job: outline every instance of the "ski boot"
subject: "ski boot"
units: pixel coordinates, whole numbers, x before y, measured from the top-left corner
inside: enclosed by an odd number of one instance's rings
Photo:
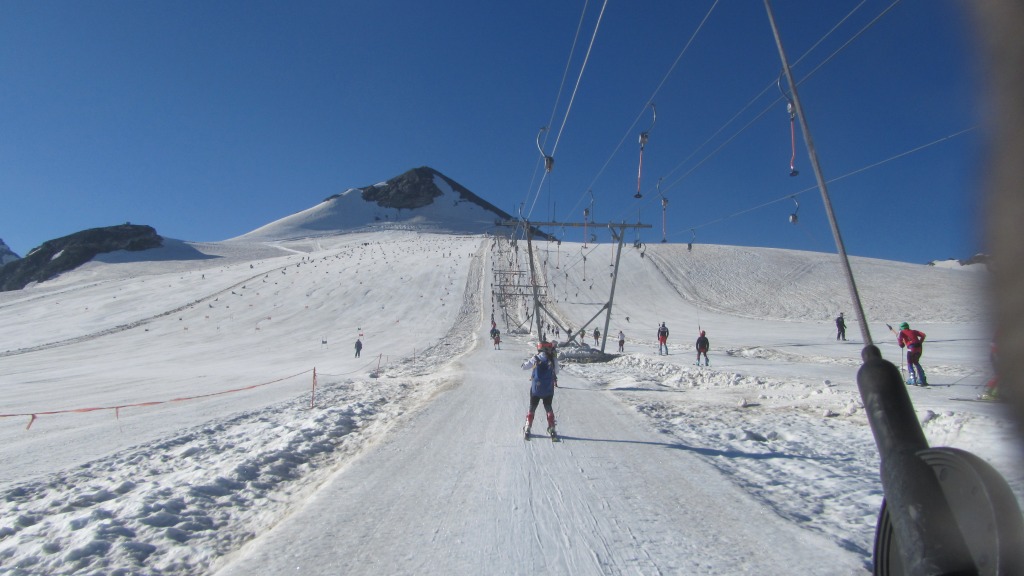
[[[547,412],[547,425],[548,423],[547,431],[553,442],[554,441],[558,441],[558,437],[557,432],[555,426],[555,421],[553,412]]]

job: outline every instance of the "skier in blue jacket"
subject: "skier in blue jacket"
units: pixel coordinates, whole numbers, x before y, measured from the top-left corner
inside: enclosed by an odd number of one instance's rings
[[[522,364],[523,370],[532,369],[529,412],[528,411],[524,433],[528,438],[532,425],[536,409],[542,401],[547,415],[548,432],[551,436],[555,436],[555,419],[552,405],[554,390],[557,385],[558,364],[553,343],[542,341],[538,346],[538,353],[533,356]]]

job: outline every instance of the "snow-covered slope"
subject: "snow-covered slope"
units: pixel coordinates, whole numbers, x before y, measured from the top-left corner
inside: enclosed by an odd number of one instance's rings
[[[695,326],[698,314],[722,313],[734,316],[785,321],[830,321],[843,311],[848,318],[854,317],[852,300],[839,260],[834,254],[787,250],[710,245],[653,244],[641,251],[630,247],[624,247],[617,289],[631,291],[615,299],[615,317],[630,317],[633,325],[655,326],[671,315],[679,316],[678,305],[685,306],[687,324]],[[868,319],[875,321],[874,330],[885,329],[885,323],[913,320],[918,322],[959,323],[985,322],[987,313],[984,298],[977,297],[986,291],[987,274],[972,274],[966,270],[854,257],[851,264]],[[550,296],[570,309],[594,298],[605,298],[611,289],[614,244],[572,244],[538,243]],[[628,293],[651,293],[652,299],[635,300]],[[949,300],[957,301],[957,306],[949,306]]]
[[[853,383],[862,346],[835,257],[811,253],[717,246],[662,245],[624,251],[609,331],[625,331],[626,352],[611,363],[565,366],[555,401],[563,443],[525,442],[516,435],[526,408],[526,375],[518,366],[534,346],[528,337],[508,334],[522,319],[516,307],[499,308],[490,271],[509,258],[492,238],[394,230],[330,235],[296,224],[268,234],[274,241],[243,239],[206,244],[172,242],[141,261],[139,254],[112,254],[50,282],[0,295],[0,574],[158,573],[163,574],[333,574],[390,567],[416,573],[866,573],[881,493],[877,455]],[[859,259],[854,262],[874,336],[888,359],[901,360],[884,323],[906,321],[929,334],[924,363],[935,389],[910,391],[931,443],[968,449],[990,462],[1024,495],[1024,473],[1017,436],[1000,405],[949,400],[973,396],[988,378],[984,274]],[[540,243],[550,308],[577,329],[595,316],[609,295],[611,247]],[[699,325],[712,339],[712,366],[696,368],[690,351]],[[672,328],[669,357],[656,355],[655,329],[662,320]],[[845,310],[852,342],[836,342],[832,317]],[[500,351],[484,338],[492,313],[506,335]],[[352,346],[358,337],[365,345],[358,359]]]

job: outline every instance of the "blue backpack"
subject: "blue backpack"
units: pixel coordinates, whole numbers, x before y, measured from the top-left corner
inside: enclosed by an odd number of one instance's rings
[[[548,358],[546,354],[541,353],[542,358],[537,363],[535,366],[535,379],[541,384],[545,386],[549,386],[552,384],[554,376],[552,366],[552,361]]]

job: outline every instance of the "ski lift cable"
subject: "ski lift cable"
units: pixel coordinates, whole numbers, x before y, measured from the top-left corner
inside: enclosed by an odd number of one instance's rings
[[[667,178],[679,170],[702,149],[712,141],[756,102],[778,82],[774,79],[714,133],[663,177]],[[800,80],[797,84],[801,85],[822,67],[826,63],[830,61],[895,7],[901,0],[896,0],[886,8],[870,22],[857,32],[845,43],[832,53]],[[745,125],[731,137],[713,151],[699,163],[673,182],[668,188],[673,188],[700,166],[743,132],[770,110],[779,102],[781,98],[777,98],[750,122]],[[848,20],[865,4],[866,0],[863,0],[849,12],[794,62],[794,67],[805,59],[823,42]]]
[[[587,189],[593,188],[620,150],[629,136],[633,131],[642,118],[648,107],[653,105],[655,99],[660,91],[671,76],[679,63],[699,34],[720,1],[715,0],[702,20],[686,42],[674,61],[667,71],[658,85],[637,114],[634,120],[627,129],[618,143],[592,180]]]
[[[758,121],[784,99],[785,94],[775,99],[752,119],[690,169],[666,187],[666,189],[674,188]],[[709,143],[729,125],[767,92],[773,85],[777,85],[777,80],[773,80],[756,96],[750,101],[692,153],[674,167],[667,175],[662,177],[659,182],[667,176],[677,171],[701,149]],[[831,60],[841,51],[850,45],[852,41],[864,33],[895,6],[901,0],[897,0],[860,30],[849,40],[826,58],[825,62]],[[858,9],[864,4],[863,0],[810,49],[812,50],[834,31]],[[824,65],[820,64],[798,82],[799,87]],[[794,153],[793,160],[795,160],[795,122],[791,122],[791,134]],[[801,61],[811,53],[809,49],[797,62]]]
[[[581,264],[595,251],[599,248],[600,244],[595,243],[594,245],[585,249],[581,247],[580,253],[576,258],[576,259],[570,262],[567,256],[567,262],[562,266],[562,270],[566,272]]]
[[[604,0],[601,10],[596,21],[590,42],[582,64],[571,96],[554,144],[552,148],[552,156],[557,149],[563,133],[582,80],[583,75],[586,69],[608,2],[608,0]]]
[[[818,160],[814,143],[798,93],[796,81],[783,47],[780,35],[769,0],[764,0],[764,4],[782,65],[789,86],[796,111],[800,118],[803,138],[808,153],[810,164],[820,191],[825,211],[835,242],[839,258],[843,266],[846,281],[855,310],[864,343],[868,346],[873,345],[871,333],[867,324],[862,300],[858,291],[848,256],[833,209],[827,185]],[[876,417],[871,424],[878,422]],[[903,555],[908,558],[914,554]]]
[[[759,120],[777,104],[783,99],[780,95],[751,120],[689,170],[670,184],[667,188],[671,189],[678,185],[686,178],[714,156]],[[796,84],[800,86],[808,80],[828,62],[835,58],[839,53],[851,45],[853,41],[857,39],[873,26],[902,0],[896,0],[857,32],[846,42],[832,53],[821,63],[800,79]]]
[[[775,99],[754,118],[706,156],[700,162],[670,184],[664,189],[669,190],[675,187],[749,128],[778,104],[783,98]],[[817,66],[796,84],[801,85],[822,67],[862,35],[898,4],[902,0],[896,0],[886,8]],[[773,79],[762,91],[749,102],[710,137],[667,174],[670,175],[676,172],[697,153],[740,116],[769,90],[777,82]],[[861,1],[795,62],[798,63],[808,57],[822,42],[836,31],[864,5],[866,0]],[[594,182],[598,180],[642,116],[646,104],[616,148],[595,177]],[[687,48],[711,14],[710,10],[687,44]],[[677,62],[682,56],[682,52],[677,58]],[[582,196],[577,205],[582,201]]]
[[[828,185],[915,153],[960,136],[977,129],[977,126],[971,126],[929,142],[868,165],[827,180]],[[805,193],[817,191],[817,184],[786,195],[760,204],[689,228],[691,230],[705,228],[777,203],[787,201]],[[676,236],[685,232],[677,232],[670,235]]]
[[[576,29],[566,64],[549,120],[547,126],[553,125],[557,111],[565,86],[579,39],[590,0],[586,0]]]
[[[664,176],[669,176],[678,170],[702,149],[707,145],[766,93],[776,81],[769,83],[755,96],[713,134]],[[794,67],[805,59],[823,42],[837,30],[863,6],[867,0],[863,0],[849,12],[794,62]],[[756,117],[755,121],[778,103],[778,99],[776,99]],[[740,133],[746,130],[753,122],[745,126],[725,143],[730,142]],[[674,185],[694,171],[691,169],[672,185]],[[811,74],[807,74],[798,84],[802,84]],[[838,51],[829,56],[826,60],[831,59]],[[712,155],[723,147],[719,146]],[[821,66],[814,68],[815,72]],[[891,7],[882,13],[883,14],[889,10]],[[704,160],[698,165],[703,164]]]
[[[834,51],[801,79],[797,84],[797,87],[801,85],[856,40],[876,24],[883,17],[895,8],[902,0],[895,0],[874,18],[864,26],[846,42]]]
[[[589,0],[586,0],[577,26],[563,73],[547,125],[548,126],[553,124],[569,73],[589,4]],[[537,174],[541,164],[539,161],[535,166],[533,175],[524,199],[524,203],[528,200],[537,178]],[[538,144],[539,148],[547,144],[547,136],[545,136],[544,141]],[[548,164],[544,161],[545,168]]]
[[[573,106],[597,36],[608,2],[608,0],[604,0],[593,31],[590,41],[568,104],[549,156],[553,159],[559,144]],[[527,215],[528,217],[532,214],[540,195],[543,185],[543,177],[542,183],[535,193],[530,209]],[[546,156],[545,163],[547,169],[548,161]],[[546,170],[545,176],[550,171]]]

